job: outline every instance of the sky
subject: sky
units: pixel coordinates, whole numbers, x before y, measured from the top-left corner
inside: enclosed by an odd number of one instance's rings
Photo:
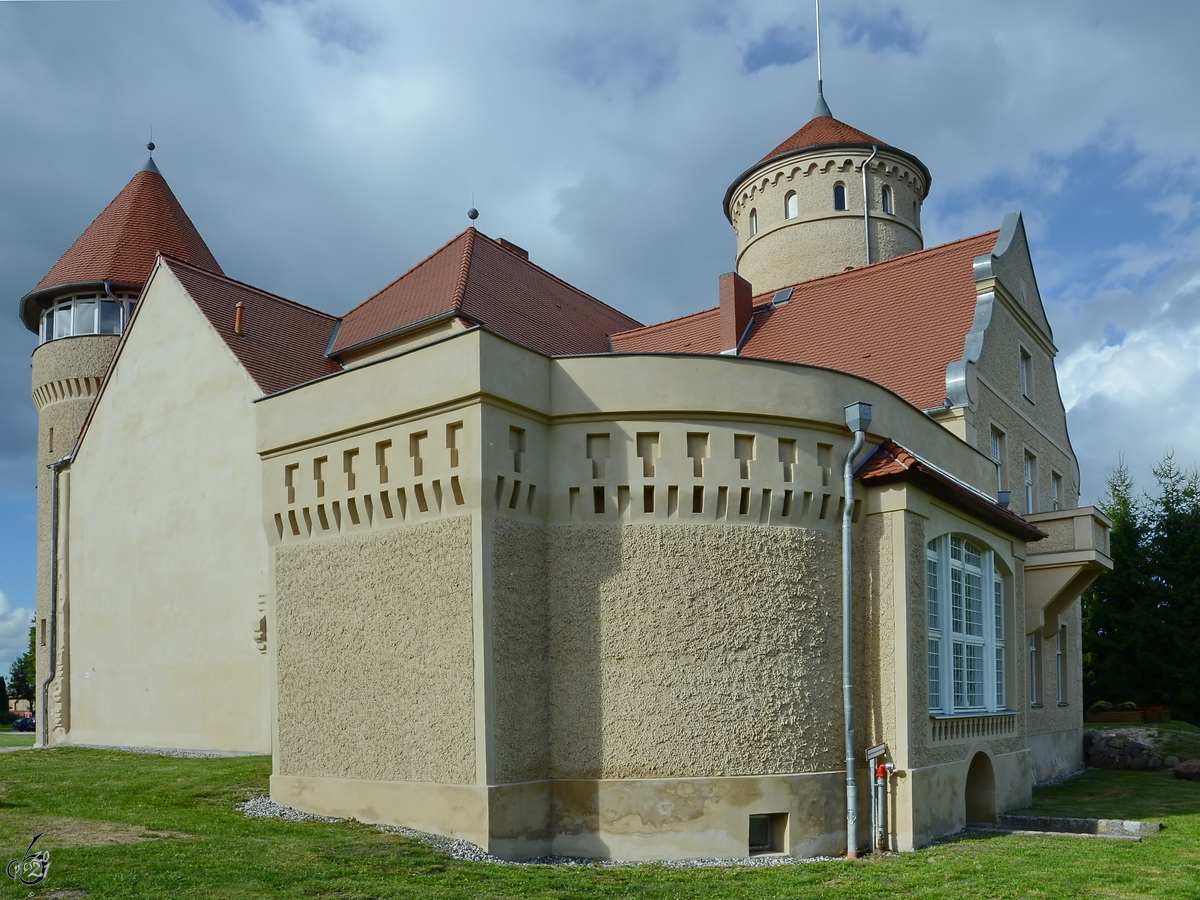
[[[474,204],[482,231],[524,246],[539,265],[646,323],[716,305],[718,275],[733,268],[734,237],[720,205],[730,181],[810,118],[815,98],[815,37],[812,3],[775,0],[613,0],[399,3],[382,0],[96,0],[0,3],[0,380],[0,675],[23,649],[34,600],[36,414],[29,396],[29,360],[37,342],[16,316],[18,303],[143,164],[152,132],[157,164],[228,275],[335,314],[360,302],[461,231]],[[1101,496],[1107,476],[1122,459],[1143,488],[1166,451],[1190,468],[1200,453],[1200,122],[1195,99],[1200,90],[1200,4],[1190,0],[1007,0],[1003,2],[825,0],[821,10],[824,92],[835,116],[921,158],[934,177],[922,214],[926,247],[997,228],[1009,210],[1023,211],[1042,295],[1058,346],[1058,372],[1086,504]]]

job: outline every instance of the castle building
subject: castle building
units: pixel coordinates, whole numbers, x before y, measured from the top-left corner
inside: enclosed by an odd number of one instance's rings
[[[1110,565],[1106,517],[1079,502],[1078,472],[1054,369],[1055,348],[1017,212],[992,231],[926,250],[919,221],[931,174],[916,157],[835,119],[822,99],[812,120],[732,182],[723,204],[736,236],[736,270],[720,278],[715,307],[646,326],[541,269],[521,247],[470,228],[340,318],[226,277],[151,161],[21,303],[22,320],[42,338],[32,362],[40,418],[39,678],[46,682],[40,742],[271,752],[273,799],[304,810],[460,836],[508,859],[554,854],[632,859],[839,854],[848,849],[841,634],[850,627],[855,760],[867,785],[866,748],[887,745],[885,845],[906,850],[1029,801],[1033,782],[1078,768],[1082,755],[1080,591]],[[873,411],[848,495],[842,475],[855,439],[843,410],[863,402]],[[851,617],[841,607],[843,514],[851,524]],[[868,846],[865,786],[855,844]]]

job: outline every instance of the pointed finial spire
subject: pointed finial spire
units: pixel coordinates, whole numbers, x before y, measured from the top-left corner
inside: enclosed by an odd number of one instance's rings
[[[816,24],[817,83],[818,95],[817,101],[812,118],[825,116],[832,117],[831,111],[823,96],[823,85],[821,61],[820,29],[819,0],[815,0]]]
[[[150,134],[150,139],[146,146],[147,149],[150,153],[147,163],[143,166],[142,171],[148,171],[157,174],[161,174],[153,160],[152,154],[156,146],[153,141],[152,136],[152,127],[151,125]]]

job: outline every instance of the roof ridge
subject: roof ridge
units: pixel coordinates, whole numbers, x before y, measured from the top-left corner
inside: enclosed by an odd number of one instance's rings
[[[918,261],[919,257],[957,245],[991,235],[999,235],[999,228],[973,235],[878,262],[802,281],[785,287],[799,288],[819,282],[824,282],[841,278],[848,280],[866,273],[874,273],[885,267],[898,268]],[[754,296],[764,298],[775,291],[769,291]]]
[[[680,322],[694,317],[719,311],[720,306],[706,308],[669,319],[647,325],[642,325],[636,328],[628,329],[625,331],[612,333],[611,337],[617,337],[635,332],[644,332]]]
[[[459,271],[451,301],[452,309],[461,313],[466,290],[472,259],[475,237],[478,233],[474,226],[469,226],[465,232],[466,236],[460,262]]]
[[[469,226],[467,230],[457,234],[441,246],[412,266],[400,275],[393,279],[371,295],[344,313],[341,318],[345,318],[370,302],[396,284],[425,265],[466,235],[468,231],[475,231],[474,226]]]
[[[179,266],[190,269],[213,278],[225,281],[256,293],[266,298],[336,321],[339,317],[265,290],[256,286],[232,278],[222,273],[214,272],[203,267],[161,252],[157,255],[169,266]]]
[[[569,289],[618,314],[635,322],[639,321],[631,316],[544,268],[526,257],[519,256],[512,254],[523,263]],[[479,236],[491,242],[493,246],[507,253],[512,251],[505,250],[499,241],[482,232],[478,232]],[[648,327],[643,324],[637,327]]]

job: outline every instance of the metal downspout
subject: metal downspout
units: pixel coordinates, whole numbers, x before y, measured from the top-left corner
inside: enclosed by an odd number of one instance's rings
[[[61,468],[70,462],[69,455],[47,466],[52,472],[51,494],[50,573],[50,584],[48,636],[47,640],[49,669],[48,674],[41,685],[41,700],[37,715],[41,722],[42,746],[49,746],[48,739],[49,708],[48,697],[49,686],[56,674],[56,653],[57,647],[56,636],[57,614],[59,511],[59,480]]]
[[[869,225],[869,199],[867,191],[867,169],[870,162],[874,159],[878,152],[878,146],[873,144],[872,147],[872,155],[862,164],[862,179],[864,198],[864,225],[866,248],[866,265],[870,265],[872,261],[871,257]]]
[[[853,691],[852,648],[852,521],[854,502],[854,485],[853,466],[855,458],[864,445],[867,429],[871,420],[871,405],[859,402],[846,407],[846,424],[854,433],[854,442],[845,460],[843,478],[844,504],[842,520],[842,611],[843,689],[845,729],[847,858],[856,860],[859,856],[857,841],[857,793]]]

